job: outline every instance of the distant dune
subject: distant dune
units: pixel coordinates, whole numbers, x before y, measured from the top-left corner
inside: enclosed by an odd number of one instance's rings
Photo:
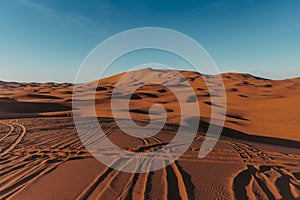
[[[123,118],[121,123],[127,130],[142,131],[149,121],[149,107],[157,102],[165,108],[167,115],[167,122],[157,135],[141,138],[135,137],[123,132],[112,118],[111,103],[111,96],[117,82],[124,74],[120,74],[94,82],[77,85],[66,83],[30,83],[0,82],[0,164],[0,199],[124,199],[184,199],[300,199],[300,173],[299,169],[300,157],[300,125],[299,121],[300,79],[269,80],[246,74],[230,73],[222,74],[227,94],[227,107],[226,122],[221,136],[213,148],[209,148],[210,152],[205,158],[199,158],[200,147],[205,138],[210,117],[212,105],[220,109],[221,102],[211,102],[211,95],[204,81],[214,85],[214,75],[201,75],[195,72],[179,71],[189,82],[173,77],[175,71],[147,69],[128,72],[127,82],[121,85],[122,90],[113,95],[122,102],[127,98],[131,98],[129,111],[131,116],[141,127],[132,127],[131,119]],[[139,153],[139,158],[148,157],[147,153],[160,149],[168,144],[169,146],[163,153],[170,155],[176,155],[186,141],[180,142],[171,141],[177,133],[180,116],[180,107],[187,110],[191,118],[200,118],[199,129],[192,143],[176,161],[159,170],[142,173],[124,173],[111,167],[124,167],[133,162],[128,155]],[[71,114],[90,116],[89,107],[77,108],[72,113],[72,104],[73,86],[80,90],[74,101],[88,103],[95,97],[97,117],[106,137],[118,147],[127,152],[123,153],[114,148],[100,148],[86,149],[87,145],[103,141],[104,137],[100,135],[97,130],[86,128],[80,139]],[[136,167],[135,172],[142,167],[149,168],[157,162],[171,163],[167,156],[163,156],[148,160]],[[167,88],[171,85],[176,86],[184,96],[184,102],[179,105],[175,95]],[[104,165],[91,155],[91,152],[114,159],[111,165]],[[145,78],[162,80],[165,86],[154,84],[144,84]],[[135,85],[139,88],[131,96],[121,91],[126,91],[128,85]],[[201,117],[189,106],[198,99]],[[195,91],[196,97],[187,92],[189,83]],[[116,111],[121,116],[127,111],[122,108]],[[85,120],[87,127],[94,127],[95,124]],[[97,85],[95,96],[93,96],[92,85]],[[153,112],[156,118],[163,117]],[[223,116],[215,115],[217,119]],[[190,125],[188,119],[185,125]],[[157,122],[154,127],[160,127]],[[82,137],[87,143],[82,143]],[[190,134],[189,130],[183,134]]]
[[[300,141],[300,115],[300,78],[281,80],[270,80],[253,76],[249,74],[233,73],[222,74],[226,90],[227,100],[227,111],[225,127],[248,135],[263,136],[291,140]],[[28,83],[6,82],[0,81],[0,118],[32,117],[51,116],[70,116],[72,112],[72,96],[73,84],[67,83]],[[149,119],[148,114],[148,110],[150,106],[156,103],[163,105],[166,109],[171,123],[177,123],[179,115],[179,107],[174,94],[165,87],[158,85],[150,85],[142,86],[143,77],[151,71],[153,76],[158,76],[166,80],[166,85],[176,85],[184,90],[185,85],[176,80],[166,77],[170,74],[165,70],[155,70],[149,68],[141,70],[128,72],[131,84],[142,85],[131,97],[130,111],[133,118],[144,119]],[[192,86],[198,98],[199,104],[201,111],[201,119],[204,123],[209,121],[211,109],[212,105],[209,92],[205,83],[203,77],[209,78],[213,81],[214,76],[204,75],[195,72],[185,71],[180,71],[181,74],[186,77]],[[96,103],[97,115],[100,117],[111,117],[110,98],[115,84],[123,74],[119,74],[111,77],[99,80],[96,92]],[[82,87],[82,98],[76,100],[91,100],[93,97],[89,87],[91,83],[79,85]],[[120,93],[118,98],[125,98]]]

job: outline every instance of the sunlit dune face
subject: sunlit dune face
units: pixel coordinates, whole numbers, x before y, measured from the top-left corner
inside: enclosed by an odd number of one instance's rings
[[[222,75],[225,86],[227,99],[227,114],[225,127],[232,128],[250,134],[256,134],[274,137],[296,140],[300,140],[299,131],[299,118],[300,80],[296,79],[279,80],[277,81],[259,78],[246,74],[227,73]],[[35,116],[71,116],[72,95],[73,85],[68,83],[56,84],[58,83],[30,83],[2,82],[0,85],[0,100],[2,104],[0,117],[5,118],[13,115],[17,115],[26,117]],[[131,97],[130,106],[132,118],[149,120],[148,112],[151,105],[160,104],[166,109],[170,122],[177,123],[180,109],[175,97],[167,88],[157,85],[143,85],[137,81],[136,84],[141,84],[141,86]],[[84,101],[88,101],[95,98],[97,116],[101,117],[112,117],[110,103],[110,99],[114,89],[114,86],[124,74],[119,74],[99,81],[95,93],[90,89],[89,84],[81,84],[82,94],[78,100]],[[204,78],[209,82],[213,83],[214,76],[202,75],[198,73],[185,71],[179,71],[188,81],[194,89],[197,99],[187,97],[185,107],[187,109],[190,102],[198,101],[202,119],[209,122],[212,106],[218,107],[217,103],[211,104],[210,93],[207,87]],[[166,82],[175,85],[183,90],[185,87],[177,80],[165,78]],[[139,79],[144,72],[140,71],[132,71],[130,76],[133,78],[130,81]],[[278,130],[288,130],[285,134],[281,134]],[[162,73],[167,77],[165,72],[157,71],[157,76]]]

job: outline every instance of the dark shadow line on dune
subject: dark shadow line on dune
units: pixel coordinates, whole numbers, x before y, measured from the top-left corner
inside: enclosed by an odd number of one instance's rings
[[[279,192],[283,198],[284,199],[295,199],[293,195],[291,190],[290,185],[291,184],[298,190],[300,190],[300,186],[295,184],[292,180],[293,178],[292,176],[285,174],[280,170],[282,169],[276,169],[277,172],[281,174],[281,176],[276,179],[275,184],[279,191]],[[296,180],[296,177],[295,178]]]
[[[152,179],[154,172],[152,171],[150,171],[147,178],[146,185],[146,189],[144,194],[144,198],[146,199],[150,199],[150,193],[152,189]]]
[[[179,162],[175,161],[176,165],[177,165],[178,169],[182,175],[183,180],[186,187],[187,192],[188,196],[188,199],[190,200],[194,200],[195,198],[195,186],[192,181],[192,176],[185,171],[184,170],[178,163]]]
[[[290,181],[290,177],[281,173],[281,175],[275,182],[275,184],[278,189],[280,194],[283,198],[284,199],[294,199],[294,198],[290,189],[290,185],[289,187]]]
[[[300,142],[298,141],[290,140],[288,139],[274,138],[266,136],[251,135],[240,131],[225,127],[223,127],[222,131],[221,136],[224,136],[237,139],[242,139],[244,140],[251,141],[259,143],[263,143],[287,147],[300,148]],[[203,133],[207,133],[208,128],[210,124],[201,120],[198,127],[198,132]],[[216,130],[222,128],[216,125],[211,125],[211,130],[217,129]],[[194,125],[193,120],[192,118],[192,120],[188,120],[187,123],[191,125]],[[212,131],[210,134],[214,134]]]
[[[166,167],[167,175],[168,190],[167,195],[168,199],[177,200],[181,200],[179,192],[178,183],[176,175],[173,170],[171,166],[168,166]]]
[[[255,175],[253,175],[255,179],[265,194],[268,198],[268,199],[272,200],[276,200],[275,196],[274,196],[267,186],[264,182],[264,181],[259,178],[254,174]]]
[[[245,200],[249,200],[248,199],[246,188],[249,185],[253,175],[255,174],[256,170],[253,166],[249,165],[248,165],[246,170],[244,170],[237,175],[234,179],[233,184],[233,188],[232,188],[234,193],[235,199]]]

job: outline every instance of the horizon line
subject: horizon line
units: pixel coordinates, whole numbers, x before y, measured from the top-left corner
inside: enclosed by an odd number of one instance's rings
[[[128,72],[144,70],[148,68],[152,69],[153,70],[159,70],[164,71],[162,70],[169,71],[173,71],[192,72],[198,73],[204,75],[221,75],[233,73],[234,74],[243,74],[252,76],[256,78],[269,80],[276,81],[282,81],[291,79],[295,79],[300,78],[300,76],[290,77],[278,79],[274,79],[272,78],[266,77],[259,75],[253,74],[249,72],[245,72],[231,71],[222,72],[215,74],[208,74],[200,73],[196,71],[185,69],[154,69],[150,67],[146,67],[146,68],[135,70],[124,71],[108,75],[96,80],[91,80],[84,82],[87,83],[103,79],[112,77],[118,75]],[[61,84],[65,83],[74,84],[75,80],[75,77],[73,82],[65,81],[57,81],[51,80],[41,81],[27,80],[29,81],[24,80],[20,81],[16,80],[9,80],[1,79],[0,77],[0,84],[1,82],[10,83],[56,83]]]

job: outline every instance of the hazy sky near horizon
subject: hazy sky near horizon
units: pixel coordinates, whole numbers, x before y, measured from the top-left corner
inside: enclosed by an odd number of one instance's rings
[[[118,1],[98,0],[88,0],[84,1],[76,0],[5,0],[1,2],[0,11],[0,80],[29,81],[36,81],[43,82],[47,81],[70,82],[74,81],[76,73],[81,64],[90,51],[102,41],[115,34],[129,29],[148,26],[169,28],[183,33],[193,38],[205,48],[218,66],[221,72],[245,72],[264,77],[276,79],[281,79],[291,77],[300,77],[300,1],[296,0],[281,1],[273,0],[213,1],[209,0],[197,1],[191,1],[131,0]],[[117,73],[127,69],[116,67],[111,73]]]

